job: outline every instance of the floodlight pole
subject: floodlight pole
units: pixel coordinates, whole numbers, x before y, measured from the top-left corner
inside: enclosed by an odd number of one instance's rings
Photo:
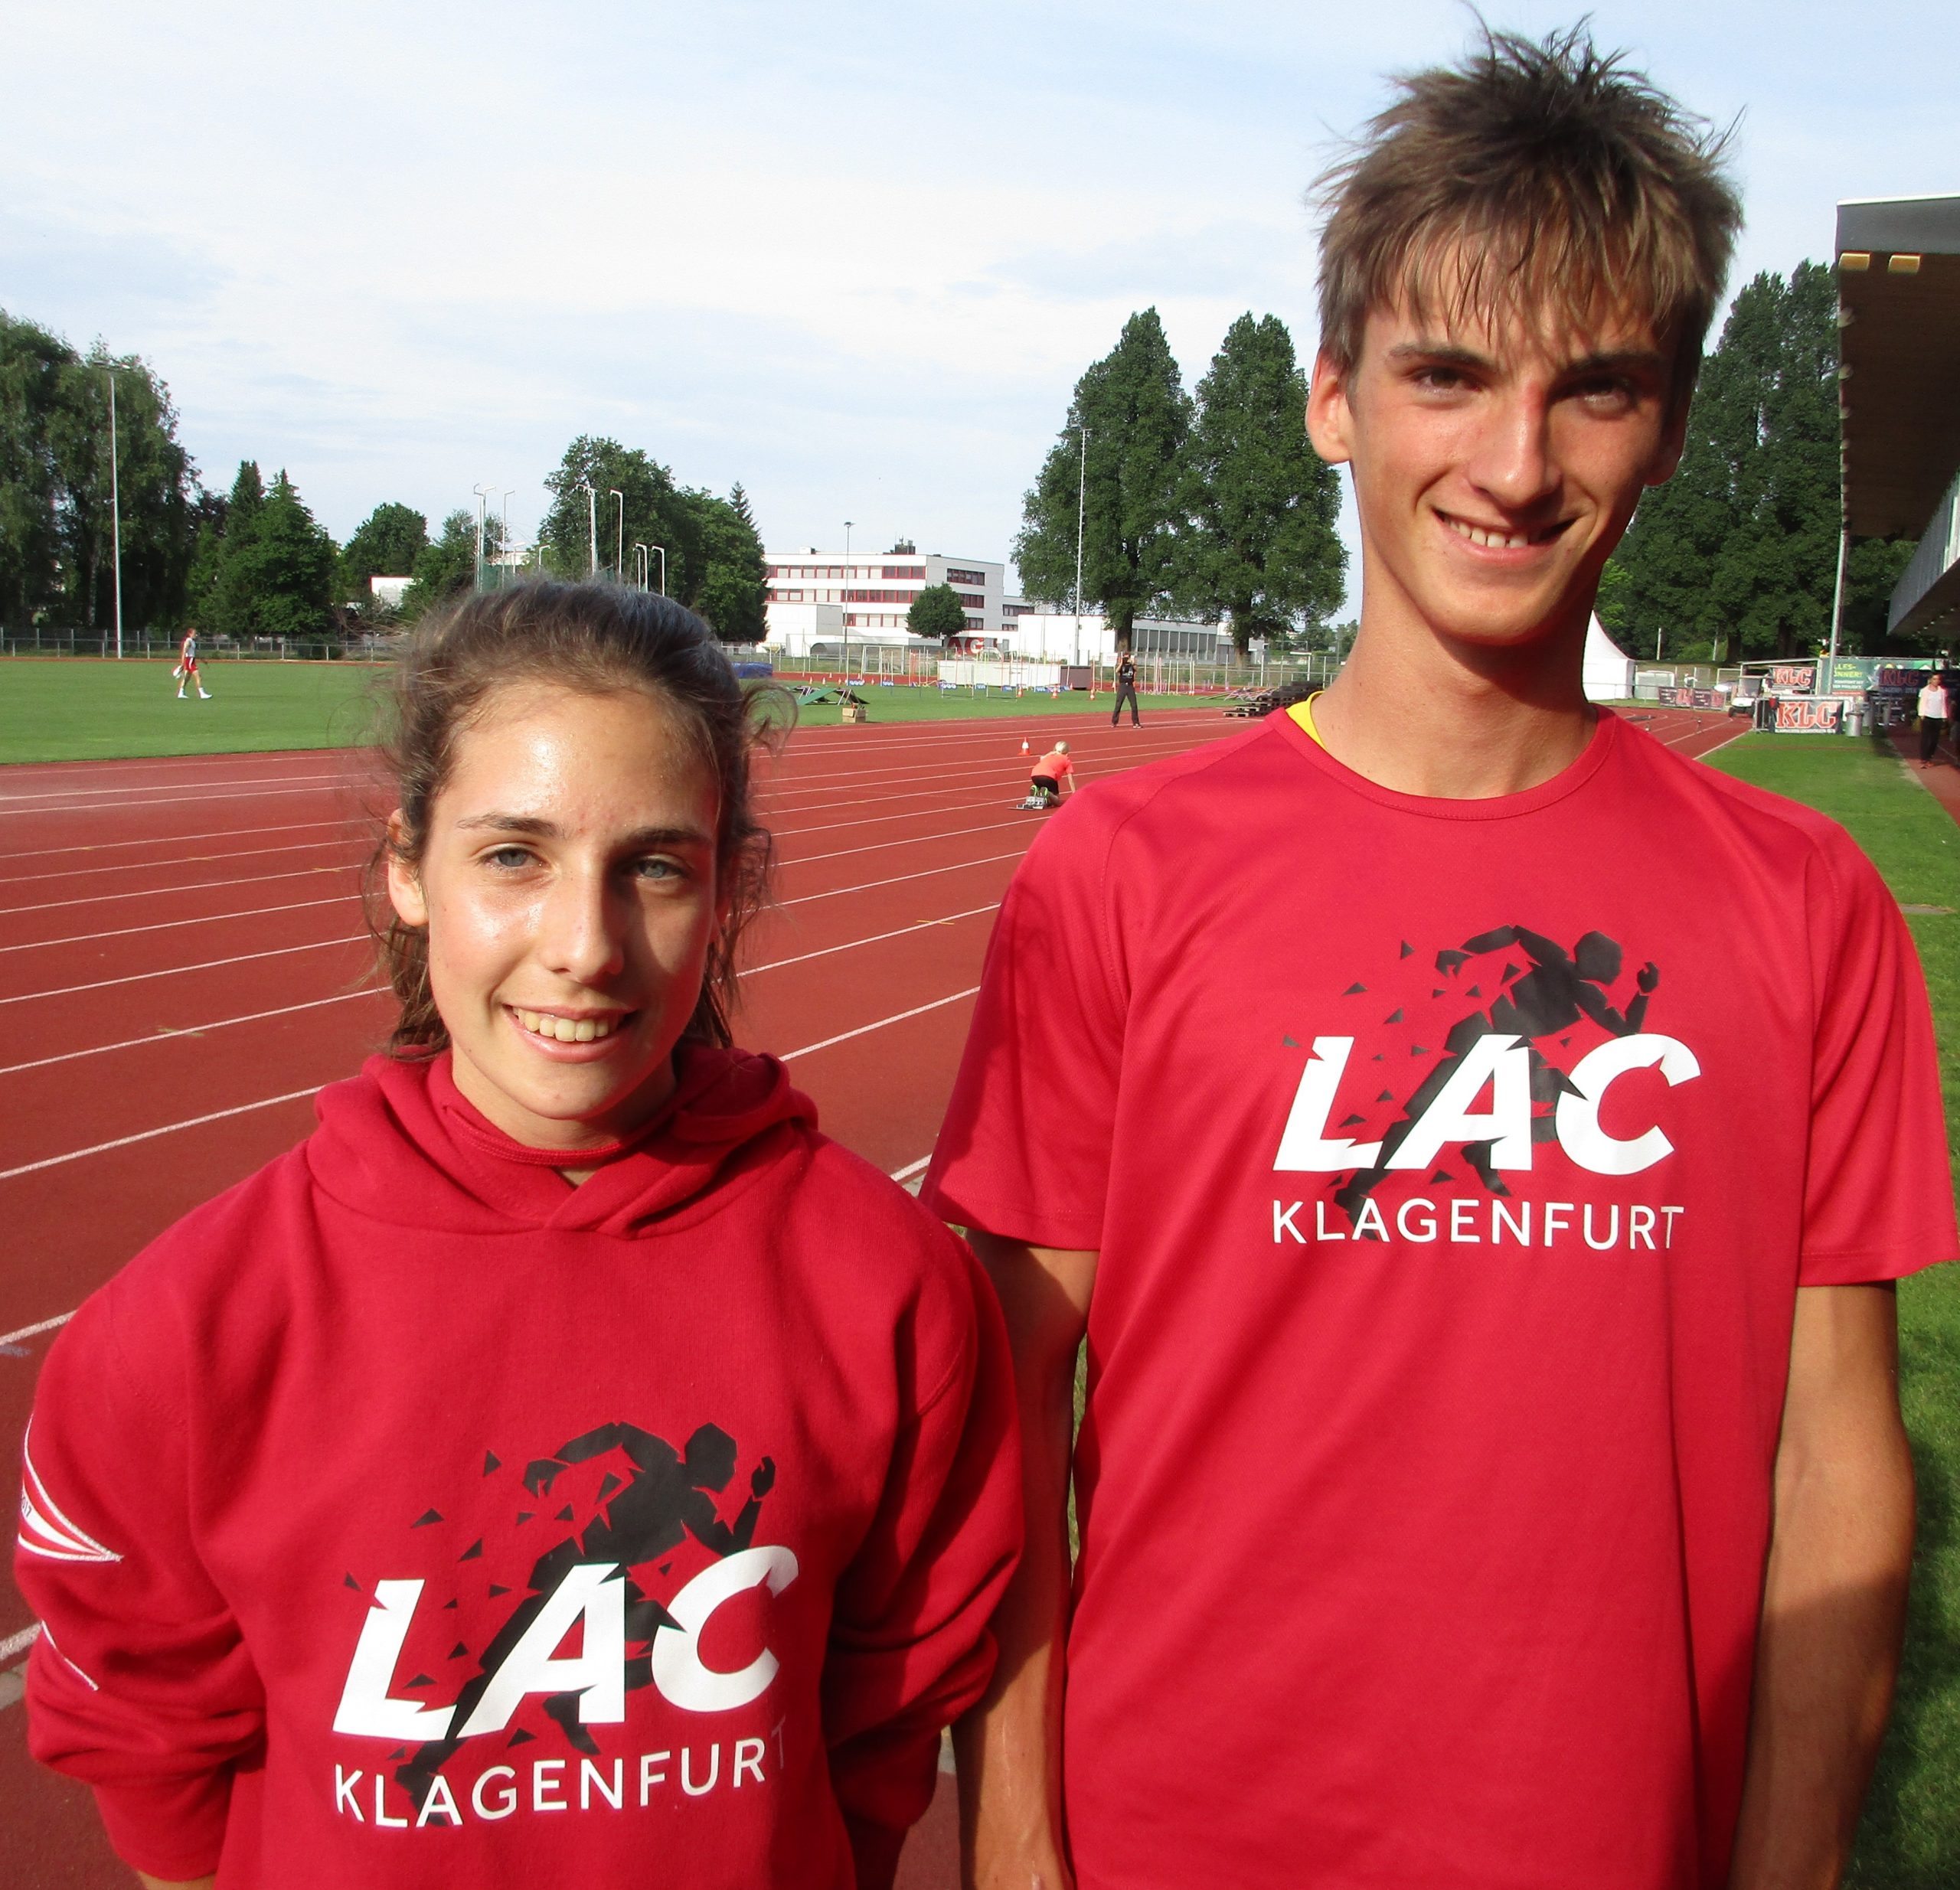
[[[1848,546],[1848,523],[1841,523],[1831,615],[1827,687],[1820,694],[1834,693],[1836,687],[1835,671],[1838,661]]]
[[[479,498],[478,515],[475,529],[474,589],[479,591],[483,589],[485,528],[487,511],[487,499],[491,489],[479,485],[472,486],[472,491]]]
[[[113,367],[105,367],[109,384],[109,441],[112,479],[112,526],[116,657],[120,661],[123,654],[122,612],[119,540],[119,495],[116,435],[116,387]]]
[[[623,517],[624,507],[623,494],[619,489],[609,489],[609,495],[618,500],[618,523],[616,537],[616,582],[623,583]]]
[[[651,560],[648,545],[636,540],[632,548],[635,553],[635,580],[637,586],[644,592],[650,587],[648,581],[651,568]]]
[[[1080,666],[1083,572],[1086,504],[1086,455],[1089,430],[1078,425],[1080,445],[1079,465],[1078,529],[1074,597],[1073,656],[1074,666]]]
[[[596,555],[596,504],[595,488],[588,482],[581,481],[574,489],[584,491],[588,498],[589,550],[590,575],[596,576],[598,567]]]
[[[841,615],[842,631],[842,687],[848,690],[848,606],[844,600],[849,585],[850,542],[854,522],[848,520],[844,522],[845,537],[844,576],[840,591]]]
[[[510,556],[510,537],[508,527],[508,501],[517,488],[508,488],[502,491],[501,508],[501,529],[499,552],[500,561],[508,560]],[[505,565],[505,569],[514,568]]]
[[[666,553],[664,547],[658,545],[650,545],[648,549],[658,556],[660,561],[659,593],[664,597],[667,595],[667,575]]]

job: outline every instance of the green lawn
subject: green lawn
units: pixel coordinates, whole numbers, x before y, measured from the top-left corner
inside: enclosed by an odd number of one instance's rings
[[[355,745],[368,739],[372,723],[368,693],[381,671],[371,666],[350,663],[207,662],[203,665],[212,700],[177,700],[169,661],[12,658],[0,661],[0,763],[315,749]]]
[[[1960,1879],[1960,1266],[1941,1268],[1903,1283],[1900,1291],[1903,1399],[1918,1470],[1919,1529],[1906,1654],[1894,1717],[1847,1884],[1857,1890],[1949,1890]],[[1925,968],[1937,1028],[1950,1146],[1960,1125],[1960,829],[1886,748],[1834,737],[1752,735],[1719,752],[1711,765],[1817,808],[1844,824],[1876,863],[1901,904],[1949,908],[1944,912],[1907,916]]]
[[[15,658],[0,660],[0,763],[314,749],[358,745],[369,739],[374,724],[369,694],[381,670],[356,663],[207,662],[204,667],[213,700],[178,700],[167,661]],[[1109,707],[1109,695],[985,695],[870,683],[863,688],[872,723],[1076,713]],[[1145,697],[1143,709],[1223,706],[1215,699]],[[838,725],[837,707],[802,709],[799,724],[817,728]]]

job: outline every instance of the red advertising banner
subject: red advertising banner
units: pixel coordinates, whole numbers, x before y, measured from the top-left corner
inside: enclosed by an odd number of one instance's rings
[[[1674,688],[1670,692],[1671,702],[1676,706],[1682,707],[1691,707],[1694,706],[1694,691],[1690,687],[1681,686]]]
[[[1775,726],[1778,732],[1838,733],[1844,704],[1840,697],[1808,700],[1785,699],[1777,701]]]
[[[1815,682],[1815,667],[1814,664],[1780,664],[1771,670],[1769,686],[1772,691],[1806,693],[1814,690]]]

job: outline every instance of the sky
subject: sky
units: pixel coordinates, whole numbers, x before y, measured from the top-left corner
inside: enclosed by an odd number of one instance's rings
[[[582,432],[645,449],[687,485],[746,488],[769,548],[870,548],[909,536],[925,551],[1004,560],[1076,378],[1141,307],[1158,308],[1191,387],[1240,313],[1279,314],[1308,357],[1315,342],[1312,178],[1387,96],[1385,75],[1452,58],[1475,30],[1468,8],[1436,0],[1279,5],[1253,0],[760,4],[380,5],[338,0],[306,10],[181,0],[168,8],[28,0],[9,9],[8,108],[0,122],[0,309],[147,361],[169,386],[203,481],[224,488],[241,457],[283,468],[338,539],[382,501],[407,501],[436,522],[485,485],[524,539],[547,503],[541,481]],[[1828,255],[1838,200],[1960,191],[1960,151],[1945,6],[1602,0],[1593,28],[1698,113],[1728,124],[1749,217],[1732,283]],[[1492,24],[1537,33],[1572,21],[1574,9],[1524,1],[1488,11]]]

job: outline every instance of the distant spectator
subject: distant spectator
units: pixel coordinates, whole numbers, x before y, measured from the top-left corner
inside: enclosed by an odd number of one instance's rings
[[[1949,712],[1948,692],[1942,671],[1931,671],[1919,694],[1917,707],[1920,725],[1919,765],[1923,767],[1931,765],[1945,732]]]

